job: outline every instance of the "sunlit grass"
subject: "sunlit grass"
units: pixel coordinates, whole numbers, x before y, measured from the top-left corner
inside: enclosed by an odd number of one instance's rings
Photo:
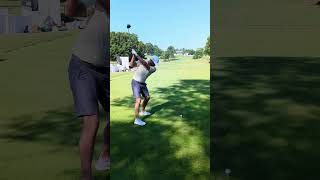
[[[152,111],[153,115],[145,119],[148,124],[144,127],[137,127],[133,125],[133,105],[134,101],[130,85],[133,74],[132,72],[118,74],[118,73],[111,74],[111,117],[112,121],[111,125],[112,129],[118,128],[112,131],[112,146],[116,147],[116,151],[112,151],[112,155],[114,160],[114,167],[111,173],[112,179],[130,178],[145,179],[207,179],[209,175],[209,163],[210,159],[208,151],[209,147],[209,93],[208,89],[199,89],[197,86],[209,87],[209,64],[206,59],[198,60],[194,60],[183,57],[177,57],[182,60],[161,63],[156,73],[150,76],[147,82],[152,99],[151,100],[147,110]],[[128,150],[119,148],[120,145],[128,148]],[[193,80],[196,82],[187,83]]]

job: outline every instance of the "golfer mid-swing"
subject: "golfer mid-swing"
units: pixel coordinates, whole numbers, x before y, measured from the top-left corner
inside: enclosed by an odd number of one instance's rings
[[[150,60],[148,61],[143,60],[136,52],[133,48],[132,53],[133,55],[129,64],[130,68],[137,67],[137,69],[132,80],[132,86],[133,96],[134,96],[136,100],[134,108],[135,112],[135,117],[134,124],[141,126],[144,126],[146,123],[139,118],[139,114],[141,116],[146,116],[152,114],[146,111],[145,110],[145,109],[150,99],[150,96],[148,91],[147,84],[145,83],[147,78],[153,73],[157,70],[155,66],[159,63],[159,58],[156,56],[152,56]],[[141,95],[142,95],[144,99],[142,103],[142,108],[140,114],[139,111],[141,99]],[[135,60],[136,57],[139,60],[138,63]]]
[[[105,0],[81,0],[82,3],[87,3],[95,6],[94,12],[91,17],[86,26],[78,35],[77,40],[73,49],[68,71],[71,90],[74,98],[74,102],[77,115],[81,120],[82,125],[79,146],[82,180],[92,180],[92,162],[95,142],[99,124],[99,102],[106,113],[109,114],[109,83],[109,24],[109,1]],[[110,127],[109,118],[107,117],[107,122],[103,132],[104,140],[101,153],[99,158],[96,162],[96,170],[106,170],[110,168],[109,148],[110,138]],[[79,0],[67,0],[66,5],[67,16],[76,16]]]

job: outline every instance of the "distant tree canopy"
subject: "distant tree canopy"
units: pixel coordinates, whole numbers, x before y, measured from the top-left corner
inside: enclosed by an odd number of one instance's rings
[[[146,43],[145,46],[146,53],[149,55],[152,55],[154,52],[154,48],[153,44],[149,43]]]
[[[161,55],[163,51],[156,45],[154,45],[154,49],[153,54],[158,56],[162,56]]]
[[[174,57],[174,55],[176,52],[175,48],[173,46],[169,46],[167,49],[167,51],[170,56],[170,57]]]
[[[195,52],[193,56],[193,59],[199,59],[203,57],[204,53],[204,49],[202,48],[198,48]]]
[[[211,53],[210,48],[211,50],[211,46],[210,35],[207,39],[206,46],[205,44],[204,52],[205,54],[210,56],[210,51]]]
[[[187,49],[186,48],[185,53],[191,54],[189,55],[194,55],[195,51],[192,49]]]
[[[156,45],[151,44],[153,43],[146,43],[145,46],[145,50],[148,55],[154,55],[161,56],[162,50]]]
[[[111,61],[115,61],[117,56],[124,56],[131,57],[131,50],[133,47],[142,58],[146,58],[145,54],[151,55],[155,55],[160,56],[162,52],[162,50],[156,45],[149,43],[144,44],[141,40],[140,42],[136,34],[130,34],[126,32],[111,32],[110,35],[110,55]]]
[[[138,36],[135,34],[131,34],[124,32],[111,32],[110,35],[110,56],[111,60],[116,60],[116,56],[126,56],[130,57],[131,55],[131,50],[132,48],[136,49],[136,50],[141,57],[145,58],[145,48],[143,42],[142,42],[138,40]]]
[[[163,51],[161,55],[162,60],[163,59],[168,60],[170,59],[170,52],[166,51]]]

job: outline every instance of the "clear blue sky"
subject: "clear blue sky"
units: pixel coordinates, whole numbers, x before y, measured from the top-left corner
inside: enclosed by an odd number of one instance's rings
[[[210,0],[110,0],[111,6],[110,16],[111,20],[110,25],[111,31],[120,32],[127,32],[126,24],[131,24],[132,28],[130,29],[130,33],[134,33],[138,35],[140,41],[145,43],[150,42],[157,45],[164,50],[169,46],[172,45],[176,48],[190,48],[194,49],[204,47],[207,39],[210,33]]]

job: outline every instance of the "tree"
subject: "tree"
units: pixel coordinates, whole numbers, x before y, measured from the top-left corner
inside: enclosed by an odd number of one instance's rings
[[[138,36],[135,34],[131,34],[124,32],[111,32],[110,35],[110,60],[116,61],[116,56],[131,56],[131,49],[134,48],[136,49],[138,54],[142,57],[145,58],[144,53],[145,55],[145,49],[144,44],[140,41],[138,40]]]
[[[168,54],[169,52],[170,57],[174,57],[175,52],[176,52],[174,47],[173,46],[169,46],[167,49]]]
[[[204,53],[204,49],[202,48],[198,48],[195,52],[193,56],[193,59],[198,59],[202,58]]]
[[[185,53],[191,54],[189,55],[194,55],[195,51],[192,49],[187,49],[186,48]]]
[[[146,43],[145,46],[145,50],[148,55],[150,55],[154,54],[155,46],[154,48],[153,44],[149,43]]]
[[[184,48],[182,48],[182,53],[185,54],[186,54],[186,49]]]
[[[154,45],[154,50],[153,54],[159,56],[161,56],[163,51],[156,45]]]
[[[170,58],[170,52],[168,51],[163,51],[161,55],[161,58],[165,60],[169,60]]]
[[[147,52],[146,51],[145,44],[141,41],[139,41],[136,47],[136,49],[139,55],[144,58],[146,56],[144,56]]]
[[[211,46],[210,35],[207,39],[207,40],[204,51],[205,54],[210,56],[210,55],[211,50],[210,52]]]

